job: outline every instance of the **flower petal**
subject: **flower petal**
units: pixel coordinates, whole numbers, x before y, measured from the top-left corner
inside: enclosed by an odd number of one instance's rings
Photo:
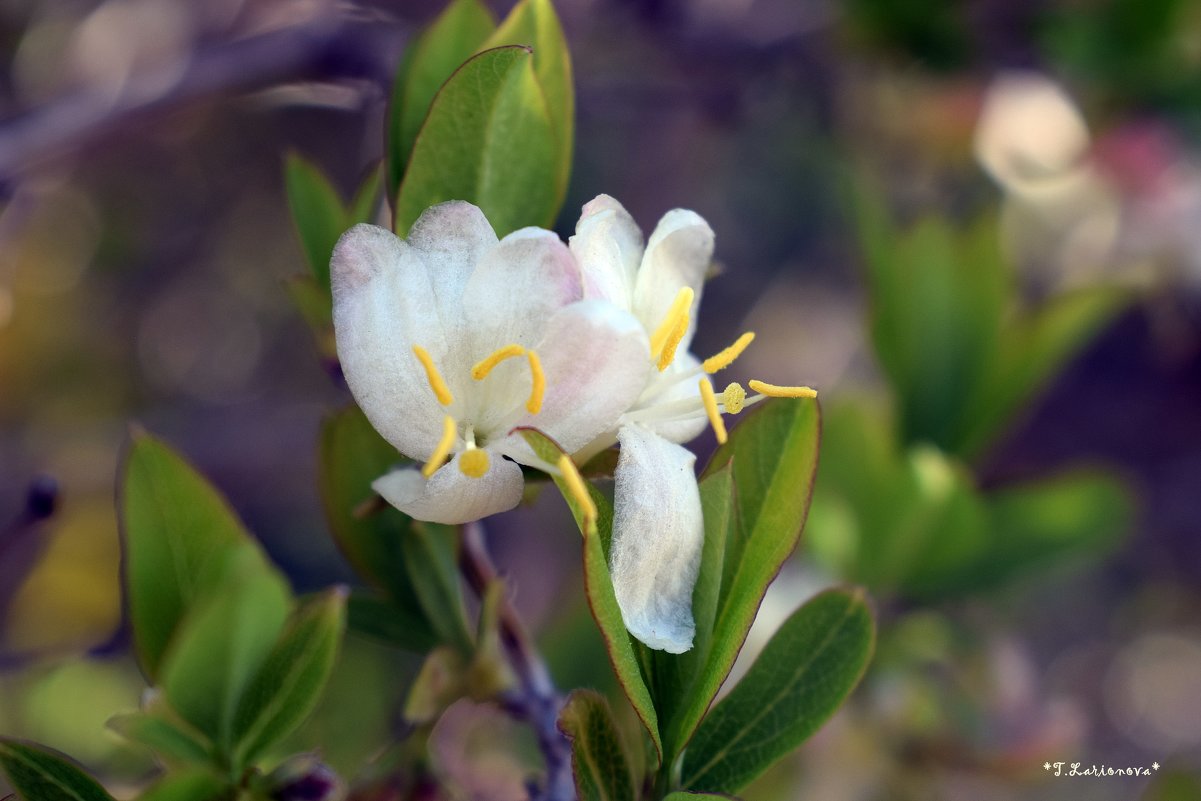
[[[342,369],[354,397],[376,429],[402,453],[421,460],[428,457],[441,436],[443,413],[411,348],[416,342],[426,348],[437,361],[445,357],[448,342],[438,321],[435,293],[421,255],[391,232],[376,226],[361,224],[352,228],[339,239],[331,260],[333,312],[337,349]]]
[[[620,203],[610,196],[601,194],[585,205],[576,226],[576,234],[569,239],[569,245],[583,272],[585,297],[609,300],[626,309],[632,309],[634,282],[643,251],[642,233],[633,219]]]
[[[616,474],[615,507],[610,563],[616,597],[629,632],[649,647],[679,654],[691,649],[695,628],[691,608],[693,588],[698,574],[704,538],[702,510],[694,471],[695,455],[683,447],[671,443],[636,423],[621,428],[618,436],[621,448]]]
[[[546,388],[541,411],[537,414],[524,414],[519,419],[497,423],[495,430],[508,430],[515,426],[530,426],[540,429],[570,453],[584,446],[601,434],[614,428],[621,414],[635,402],[645,386],[651,366],[647,358],[648,344],[644,329],[632,315],[605,301],[587,300],[563,308],[548,321],[544,338],[535,348],[539,354],[545,375]],[[515,458],[521,459],[529,452],[520,437],[512,437],[516,444],[505,451]]]
[[[678,209],[669,212],[663,217],[651,235],[636,278],[633,311],[649,331],[654,331],[662,321],[680,289],[686,285],[696,292],[691,313],[693,323],[679,346],[680,350],[687,350],[695,328],[696,311],[699,307],[703,283],[711,261],[714,245],[714,233],[707,223],[695,212]]]
[[[403,468],[384,475],[373,483],[373,489],[392,505],[415,519],[444,524],[459,524],[479,519],[514,508],[521,501],[523,485],[521,469],[516,463],[502,458],[499,453],[489,449],[490,469],[480,478],[467,477],[459,468],[460,453],[426,480],[417,468]]]
[[[665,372],[653,372],[646,391],[650,392],[662,382],[670,383],[671,387],[655,395],[651,403],[638,406],[642,408],[672,404],[678,401],[690,399],[696,400],[700,409],[698,382],[699,374],[694,372],[701,363],[692,353],[680,353]],[[699,413],[690,417],[662,420],[648,419],[642,421],[645,426],[660,436],[672,442],[683,443],[691,441],[708,427],[708,419]],[[677,381],[678,376],[691,372],[692,377]]]

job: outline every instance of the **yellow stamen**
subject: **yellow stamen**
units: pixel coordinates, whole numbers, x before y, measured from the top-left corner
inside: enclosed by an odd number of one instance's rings
[[[531,372],[532,384],[531,393],[526,405],[527,411],[531,414],[538,414],[541,409],[546,387],[545,375],[539,358],[535,351],[530,350],[526,352]]]
[[[727,367],[735,361],[751,343],[755,337],[755,332],[745,332],[731,345],[706,360],[702,364],[702,368],[706,373],[713,374]]]
[[[817,397],[817,391],[809,387],[793,387],[772,385],[758,380],[750,380],[749,385],[750,389],[770,397],[795,398],[807,398],[811,399]]]
[[[702,378],[699,383],[700,392],[706,412],[719,444],[724,444],[727,440],[727,431],[719,409],[712,385],[708,379]]]
[[[486,474],[490,465],[490,461],[486,451],[478,448],[470,448],[459,456],[459,468],[464,475],[473,478],[480,478]]]
[[[677,349],[687,331],[689,320],[686,314],[681,320],[667,341],[659,358],[657,365],[659,371],[662,372],[672,363]]]
[[[738,414],[745,407],[746,392],[740,384],[735,382],[728,385],[723,392],[721,398],[726,412],[732,414]]]
[[[484,379],[498,364],[507,359],[524,355],[526,350],[518,344],[510,344],[496,350],[490,355],[473,366],[471,372],[472,378],[478,381]]]
[[[681,288],[672,303],[662,321],[651,336],[650,345],[652,358],[659,360],[664,352],[668,342],[674,339],[673,351],[687,329],[688,317],[695,293],[690,287],[685,286]],[[683,328],[677,335],[677,330]]]
[[[412,349],[414,354],[424,367],[429,385],[441,405],[450,405],[454,401],[452,393],[437,369],[428,351],[419,345],[413,345]]]
[[[595,522],[597,518],[597,508],[588,491],[587,486],[574,463],[567,454],[563,454],[558,460],[557,466],[572,497],[583,512],[584,516],[587,521]]]
[[[421,471],[424,477],[428,479],[442,466],[454,445],[457,435],[457,427],[454,418],[448,415],[444,418],[444,429],[442,438]]]

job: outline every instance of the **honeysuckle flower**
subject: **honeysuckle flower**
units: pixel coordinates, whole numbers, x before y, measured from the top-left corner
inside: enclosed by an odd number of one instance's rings
[[[703,545],[703,517],[694,471],[695,456],[682,446],[711,424],[720,443],[727,439],[722,413],[735,414],[768,396],[812,398],[817,394],[809,387],[782,387],[751,380],[752,396],[737,382],[716,393],[708,376],[729,366],[755,338],[753,332],[744,333],[732,345],[703,362],[688,352],[696,326],[696,313],[714,247],[714,232],[696,212],[677,209],[665,214],[644,246],[640,229],[619,202],[604,194],[585,205],[569,247],[583,270],[583,297],[603,300],[630,311],[646,332],[648,347],[640,357],[648,367],[643,388],[612,428],[594,440],[577,457],[582,458],[619,442],[610,566],[618,602],[629,632],[650,647],[679,654],[691,648],[695,628],[690,605]]]
[[[611,429],[644,390],[651,367],[645,358],[649,345],[644,327],[628,312],[603,300],[584,298],[582,269],[567,247],[553,232],[528,227],[499,240],[478,207],[457,200],[430,208],[416,221],[406,241],[379,227],[359,224],[343,235],[332,254],[331,269],[337,351],[350,390],[374,427],[401,453],[425,465],[398,469],[377,479],[372,486],[387,501],[416,519],[442,523],[464,523],[512,508],[521,500],[523,481],[519,463],[540,464],[515,428],[532,425],[572,452]]]

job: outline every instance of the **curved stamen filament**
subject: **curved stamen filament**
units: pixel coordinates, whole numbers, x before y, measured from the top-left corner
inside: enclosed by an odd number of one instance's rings
[[[598,515],[596,506],[581,475],[569,455],[564,454],[559,457],[557,465],[572,498],[581,509],[586,521],[595,522]]]
[[[524,355],[526,351],[523,347],[517,344],[509,344],[497,350],[473,366],[471,373],[473,379],[477,381],[484,379],[498,364],[507,359]]]
[[[734,362],[751,343],[755,337],[755,333],[749,331],[744,333],[732,344],[718,353],[705,360],[702,364],[702,369],[707,373],[712,374],[724,369]]]
[[[531,373],[532,386],[530,395],[526,405],[527,411],[531,414],[538,414],[541,410],[546,388],[546,380],[540,359],[534,349],[526,352]]]
[[[453,417],[447,415],[444,419],[443,434],[441,439],[421,471],[423,476],[428,479],[440,468],[453,448],[457,435],[457,426]]]
[[[453,395],[434,363],[433,359],[425,348],[415,344],[412,348],[413,353],[423,366],[430,387],[440,404],[446,406],[454,402]]]
[[[811,399],[817,397],[817,391],[809,387],[802,386],[798,387],[779,386],[752,379],[748,384],[750,389],[769,397],[794,398],[807,398]]]
[[[727,433],[711,383],[708,379],[702,378],[699,383],[700,391],[705,410],[719,444],[725,444],[727,440]]]
[[[673,357],[675,349],[687,328],[688,316],[696,293],[689,287],[685,286],[680,289],[663,319],[652,335],[650,341],[651,357],[656,360],[661,360],[668,343],[674,339],[674,343],[671,348]]]

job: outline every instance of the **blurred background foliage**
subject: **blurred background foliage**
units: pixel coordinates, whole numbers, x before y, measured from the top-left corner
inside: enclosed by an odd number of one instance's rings
[[[827,417],[815,501],[801,550],[774,585],[746,650],[751,655],[799,601],[834,578],[863,582],[881,602],[879,657],[851,706],[806,747],[747,791],[752,799],[1080,798],[1080,785],[1047,776],[1043,761],[1163,766],[1154,779],[1089,780],[1090,799],[1194,798],[1201,755],[1201,510],[1195,496],[1201,449],[1201,13],[1191,0],[974,0],[564,0],[557,4],[574,56],[577,106],[575,166],[557,229],[568,235],[581,204],[602,190],[620,199],[646,229],[671,206],[697,209],[716,229],[721,267],[703,311],[696,352],[714,352],[748,327],[761,337],[732,371],[820,388]],[[136,706],[141,688],[121,612],[112,480],[131,418],[177,445],[226,494],[300,593],[351,577],[324,531],[315,446],[323,414],[347,401],[316,358],[323,351],[290,301],[312,245],[295,237],[284,189],[284,153],[295,152],[321,167],[347,202],[379,159],[390,82],[407,44],[441,7],[431,2],[336,3],[331,0],[3,0],[0,19],[0,731],[64,749],[115,783],[142,784],[155,770],[146,755],[104,733],[104,720]],[[581,595],[575,541],[540,534],[572,525],[553,496],[497,520],[494,546],[561,685],[612,689],[607,663]],[[385,768],[418,658],[352,634],[324,702],[295,747],[325,743],[324,760],[346,775]],[[431,735],[434,769],[465,794],[479,781],[480,752],[496,766],[529,757],[488,751],[504,723],[467,708]],[[46,520],[28,509],[40,475],[54,477],[59,509]]]

